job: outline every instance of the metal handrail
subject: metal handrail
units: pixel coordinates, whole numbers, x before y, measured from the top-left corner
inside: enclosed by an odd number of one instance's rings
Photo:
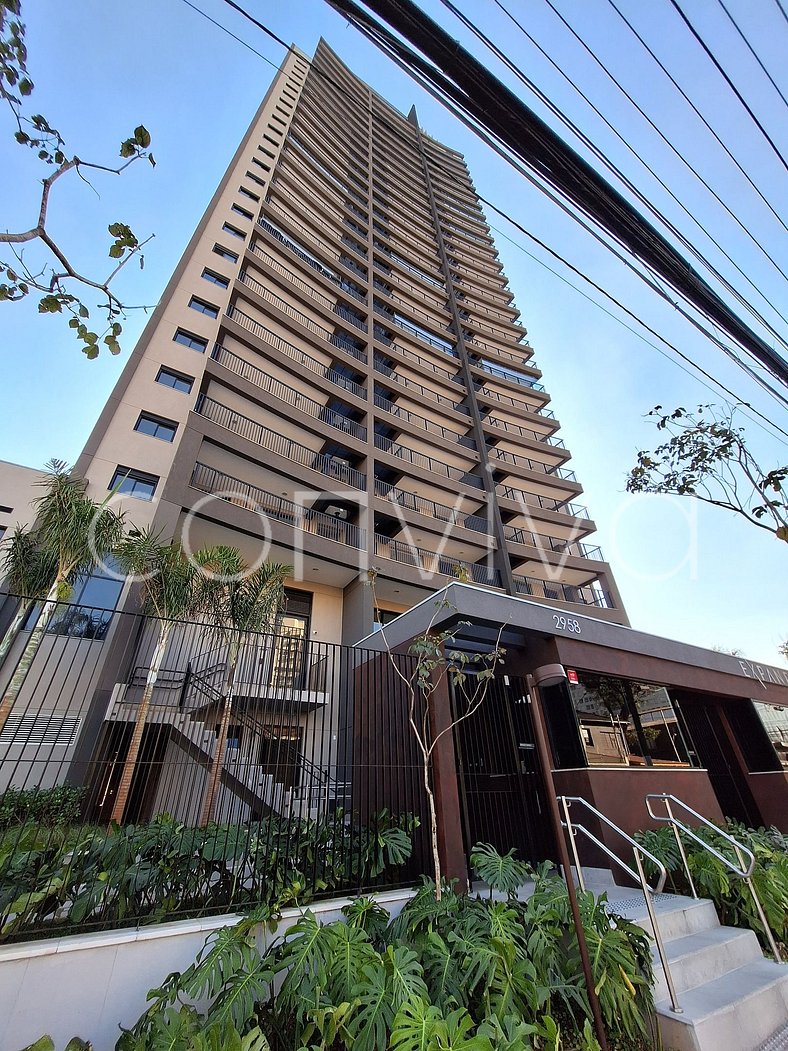
[[[663,863],[604,814],[582,797],[558,796],[558,801],[564,813],[563,828],[567,831],[580,887],[585,890],[584,880],[577,850],[576,836],[579,831],[641,886],[660,961],[662,965],[671,1002],[671,1010],[677,1014],[683,1013],[678,1000],[664,945],[654,909],[652,896],[662,892],[667,876],[667,870]],[[578,804],[590,812],[601,822],[613,830],[632,847],[636,872],[603,842],[582,824],[573,824],[569,812],[572,804]],[[654,864],[658,873],[656,884],[652,889],[646,878],[642,859],[645,857]]]
[[[693,898],[697,900],[698,896],[681,838],[681,832],[727,867],[734,875],[744,880],[750,891],[760,920],[776,962],[783,962],[778,948],[752,880],[752,875],[755,865],[755,855],[750,849],[671,793],[651,793],[645,797],[648,813],[653,820],[666,823],[672,827]],[[672,804],[676,804],[684,811],[731,845],[736,855],[737,865],[708,843],[691,828],[678,819],[673,813]],[[653,800],[663,801],[666,811],[665,815],[655,813],[651,805]],[[744,858],[749,858],[749,862],[745,867]]]

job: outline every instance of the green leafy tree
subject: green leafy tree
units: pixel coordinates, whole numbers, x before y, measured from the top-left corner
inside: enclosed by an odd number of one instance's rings
[[[652,452],[639,451],[636,464],[627,477],[627,491],[691,496],[706,503],[735,512],[760,528],[772,533],[780,540],[788,543],[788,501],[784,488],[788,475],[788,465],[765,470],[757,462],[747,446],[744,429],[736,425],[736,408],[721,409],[711,405],[700,405],[694,413],[680,407],[666,414],[660,405],[647,414],[656,420],[656,428],[670,437]]]
[[[111,817],[116,823],[122,821],[139,755],[143,734],[153,695],[172,631],[177,622],[196,618],[202,610],[206,597],[197,572],[202,558],[201,552],[188,559],[179,543],[162,543],[160,536],[149,529],[132,531],[118,547],[116,557],[125,573],[140,582],[143,611],[158,621],[158,637],[151,659],[131,739],[121,775]]]
[[[5,587],[14,595],[20,597],[19,606],[0,643],[0,667],[5,660],[13,643],[36,601],[46,596],[54,580],[57,568],[55,556],[52,551],[42,548],[35,534],[27,529],[17,526],[4,549],[1,565],[5,580]]]
[[[112,288],[120,271],[134,258],[144,265],[142,249],[150,238],[141,242],[126,222],[115,222],[108,225],[110,269],[105,277],[90,277],[77,270],[66,251],[54,237],[48,224],[51,194],[58,180],[73,172],[85,183],[95,174],[120,175],[139,159],[146,159],[154,166],[155,161],[150,149],[151,137],[147,129],[141,124],[119,145],[121,163],[115,166],[86,161],[70,151],[60,132],[41,114],[30,112],[30,98],[35,88],[27,67],[27,52],[20,0],[0,0],[0,99],[9,109],[16,127],[15,138],[20,145],[33,151],[49,173],[42,180],[42,189],[36,222],[27,230],[0,232],[0,244],[7,246],[8,256],[0,261],[0,301],[18,301],[39,293],[38,312],[64,315],[87,356],[95,359],[102,344],[114,355],[120,352],[121,320],[132,307],[123,303]],[[83,299],[88,294],[99,299],[97,310],[107,320],[103,331],[95,331],[90,324],[91,311]],[[27,261],[21,246],[36,243],[45,250],[35,265]]]
[[[69,598],[76,577],[90,572],[116,550],[123,536],[123,516],[106,506],[113,493],[101,505],[86,495],[87,482],[71,473],[64,461],[54,460],[47,465],[48,474],[40,484],[46,492],[35,501],[38,512],[34,530],[37,543],[53,559],[55,571],[36,622],[0,703],[0,732],[4,726],[17,700],[37,652],[59,603]]]
[[[237,668],[241,649],[249,634],[271,632],[284,599],[284,581],[292,572],[292,565],[266,562],[257,567],[250,567],[238,549],[223,544],[202,552],[203,586],[206,616],[215,634],[226,649],[226,667],[222,690],[221,712],[215,754],[209,775],[199,824],[206,825],[212,820],[225,754],[228,730],[232,713]]]

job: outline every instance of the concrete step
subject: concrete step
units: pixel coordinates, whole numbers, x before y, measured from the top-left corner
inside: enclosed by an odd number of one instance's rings
[[[750,930],[718,926],[666,942],[665,947],[668,963],[675,988],[679,994],[712,981],[754,960],[762,960],[762,953],[756,935]],[[668,988],[657,952],[653,946],[655,983],[654,990],[655,1002],[668,997]]]
[[[663,941],[666,942],[720,926],[719,920],[712,901],[671,894],[653,895],[654,907]],[[643,893],[633,890],[613,895],[608,893],[608,902],[610,910],[642,926],[653,937]]]
[[[754,1051],[788,1021],[788,967],[762,958],[751,961],[712,980],[680,994],[678,1002],[684,1013],[673,1013],[667,998],[656,1003],[663,1046],[680,1051]]]

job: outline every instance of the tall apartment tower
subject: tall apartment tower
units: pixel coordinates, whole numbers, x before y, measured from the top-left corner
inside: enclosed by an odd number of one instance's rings
[[[182,537],[185,545],[225,542],[240,546],[251,560],[267,557],[295,565],[293,586],[311,615],[311,633],[325,640],[353,643],[371,631],[376,616],[365,570],[375,567],[378,604],[384,614],[404,611],[455,577],[549,604],[557,610],[628,623],[608,565],[584,540],[596,527],[576,500],[581,494],[563,441],[463,158],[419,129],[414,110],[405,118],[350,72],[322,40],[312,60],[291,49],[189,244],[77,465],[97,495],[118,486],[130,519]]]

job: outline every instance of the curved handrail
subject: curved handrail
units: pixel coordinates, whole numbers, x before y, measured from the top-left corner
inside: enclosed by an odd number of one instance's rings
[[[606,855],[633,878],[642,888],[645,904],[670,997],[672,1011],[677,1014],[684,1013],[679,1003],[667,955],[654,908],[652,896],[662,891],[667,877],[667,870],[663,863],[583,797],[558,796],[558,799],[564,811],[565,821],[561,823],[568,833],[580,886],[584,889],[584,882],[575,840],[579,830]],[[569,811],[573,803],[583,807],[615,832],[632,847],[636,870],[632,869],[596,836],[581,824],[573,825]],[[642,860],[645,856],[654,864],[659,875],[654,888],[650,886],[646,878]]]
[[[653,820],[670,824],[682,832],[722,863],[734,874],[746,880],[751,876],[755,865],[755,857],[752,851],[674,795],[667,793],[651,793],[645,797],[648,813]],[[699,836],[690,828],[673,815],[668,804],[675,803],[706,827],[710,828],[723,839],[730,843],[736,853],[740,868]],[[651,805],[651,800],[661,800],[666,803],[666,815],[654,814]],[[742,854],[749,857],[749,864],[745,869],[742,865]]]
[[[667,877],[667,870],[664,864],[599,810],[582,797],[560,796],[559,800],[568,804],[580,804],[593,814],[599,820],[612,829],[636,851],[649,860],[657,868],[658,876],[656,884],[653,888],[646,884],[644,888],[655,894],[662,893]],[[623,861],[608,847],[583,825],[572,825],[574,829],[580,831],[610,858],[639,883],[643,885],[639,874]]]

